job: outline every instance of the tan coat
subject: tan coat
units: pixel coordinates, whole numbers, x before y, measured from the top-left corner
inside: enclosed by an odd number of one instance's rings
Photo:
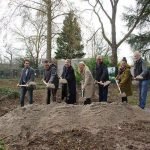
[[[83,79],[83,81],[82,86],[84,90],[84,97],[89,98],[91,98],[93,96],[94,90],[94,80],[92,75],[89,69],[87,68],[86,67],[83,74],[81,74]]]

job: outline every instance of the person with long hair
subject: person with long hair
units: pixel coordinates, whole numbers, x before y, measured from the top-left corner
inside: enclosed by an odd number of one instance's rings
[[[84,101],[84,105],[89,104],[91,103],[91,99],[93,95],[94,91],[94,80],[91,72],[86,64],[82,61],[83,62],[80,62],[78,66],[78,70],[81,75],[83,79],[83,82],[81,84],[81,90],[84,91],[84,97],[87,99]]]
[[[122,60],[119,67],[118,74],[116,78],[118,82],[121,92],[121,93],[125,93],[124,96],[122,94],[122,101],[123,103],[127,103],[128,101],[127,97],[132,95],[132,86],[131,88],[132,84],[132,76],[130,72],[130,66],[128,65],[126,60]]]

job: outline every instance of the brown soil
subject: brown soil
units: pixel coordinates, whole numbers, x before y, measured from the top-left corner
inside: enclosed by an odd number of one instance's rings
[[[9,99],[5,98],[0,101],[0,138],[5,142],[6,149],[11,150],[131,150],[150,150],[150,109],[142,110],[136,106],[124,105],[120,103],[120,97],[117,96],[118,91],[115,85],[111,85],[109,89],[109,104],[96,102],[98,98],[96,94],[94,98],[94,102],[90,105],[85,106],[81,105],[68,105],[63,102],[61,103],[53,102],[49,105],[45,105],[45,89],[39,90],[34,91],[34,105],[28,105],[28,100],[26,97],[26,104],[24,108],[20,107],[18,99]],[[60,100],[60,91],[59,89],[57,100]],[[80,97],[81,93],[79,88],[78,93],[78,97]]]

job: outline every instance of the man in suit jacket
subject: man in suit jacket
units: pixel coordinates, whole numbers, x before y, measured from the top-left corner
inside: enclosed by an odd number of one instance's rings
[[[21,85],[25,85],[31,81],[34,81],[34,69],[30,67],[30,61],[26,59],[24,61],[24,67],[21,72],[21,75],[20,80],[18,86]],[[29,97],[29,103],[32,104],[33,102],[33,88],[29,88],[25,87],[22,86],[20,90],[20,99],[21,107],[25,106],[24,105],[24,100],[26,92],[28,91]]]

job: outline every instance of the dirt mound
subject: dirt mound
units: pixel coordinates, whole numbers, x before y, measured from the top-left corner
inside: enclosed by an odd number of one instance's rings
[[[94,103],[90,105],[85,106],[81,105],[69,105],[62,103],[53,103],[49,105],[27,105],[22,108],[19,107],[8,113],[0,118],[0,135],[1,139],[4,139],[5,143],[9,145],[9,149],[15,149],[19,150],[26,149],[45,149],[49,150],[84,149],[93,149],[97,150],[100,146],[103,149],[115,149],[123,146],[123,140],[127,141],[126,148],[128,144],[128,146],[137,149],[136,144],[145,145],[146,147],[149,143],[147,137],[145,136],[144,144],[139,141],[137,136],[133,137],[138,140],[132,144],[132,136],[128,136],[127,132],[133,132],[130,127],[135,130],[135,134],[141,133],[141,137],[143,132],[146,135],[147,131],[150,136],[150,116],[149,118],[150,113],[148,111],[144,111],[136,107],[114,103],[109,104],[101,103]],[[145,119],[148,122],[143,123]],[[118,141],[118,145],[116,145],[116,141]],[[126,137],[123,136],[125,133]]]

